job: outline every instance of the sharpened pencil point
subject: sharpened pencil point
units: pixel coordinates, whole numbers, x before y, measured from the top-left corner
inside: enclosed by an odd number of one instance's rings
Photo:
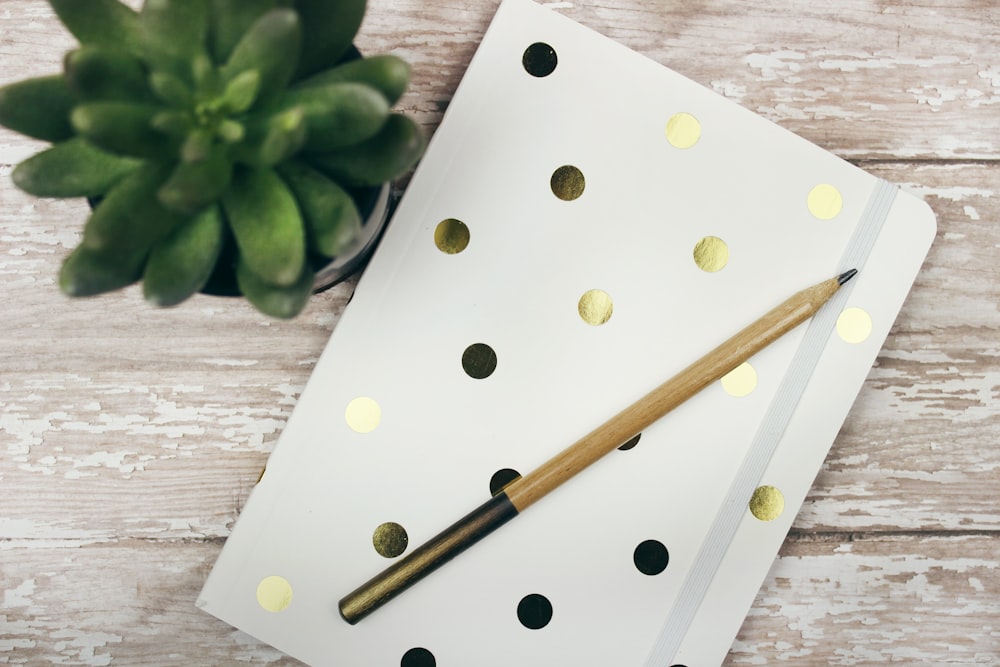
[[[857,269],[852,269],[845,272],[838,276],[838,283],[842,286],[852,278],[858,273]]]

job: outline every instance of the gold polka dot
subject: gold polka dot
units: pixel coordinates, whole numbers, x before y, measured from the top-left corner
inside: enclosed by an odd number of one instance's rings
[[[754,492],[749,504],[749,508],[754,517],[762,521],[771,521],[777,518],[782,514],[784,507],[784,500],[783,495],[780,490],[772,486],[760,486]]]
[[[728,246],[722,239],[713,236],[709,236],[701,239],[696,245],[693,252],[694,261],[699,268],[707,272],[716,272],[721,270],[727,265],[729,258],[729,251]]]
[[[828,184],[819,184],[812,189],[809,194],[807,200],[807,205],[809,210],[812,215],[821,220],[829,220],[837,216],[841,211],[843,204],[843,199],[839,190],[833,186]]]
[[[381,418],[381,409],[378,403],[374,400],[368,397],[359,397],[351,400],[345,411],[345,419],[350,428],[359,433],[368,433],[372,431],[379,425]]]
[[[554,194],[560,199],[566,201],[571,201],[577,199],[583,194],[585,187],[585,179],[583,174],[576,166],[566,165],[555,170],[550,180],[550,186]]]
[[[266,465],[261,471],[257,480],[256,484],[260,484],[260,483],[264,478],[266,471]]]
[[[757,374],[754,368],[748,363],[744,362],[721,378],[721,382],[723,389],[732,396],[737,397],[742,397],[751,393],[757,385]]]
[[[408,533],[399,523],[387,522],[378,526],[374,531],[372,540],[374,548],[379,555],[388,558],[394,558],[402,554],[408,546]]]
[[[870,316],[864,309],[857,307],[851,307],[844,310],[839,316],[836,325],[836,329],[840,338],[846,342],[854,344],[862,342],[870,336],[873,324]]]
[[[285,578],[278,576],[268,576],[261,580],[257,587],[256,596],[259,605],[267,611],[276,613],[285,610],[291,603],[293,594],[291,586]]]
[[[592,289],[583,294],[578,303],[578,311],[580,316],[586,323],[596,326],[604,324],[611,318],[613,310],[613,303],[611,298],[605,291],[598,289]]]
[[[701,126],[699,121],[693,116],[687,113],[677,113],[670,117],[666,125],[665,134],[667,139],[671,145],[677,148],[684,149],[690,148],[696,144],[700,138],[701,134]]]
[[[467,226],[460,220],[450,218],[442,221],[437,225],[434,234],[434,241],[439,250],[447,254],[456,254],[461,252],[466,249],[470,241],[470,232]]]

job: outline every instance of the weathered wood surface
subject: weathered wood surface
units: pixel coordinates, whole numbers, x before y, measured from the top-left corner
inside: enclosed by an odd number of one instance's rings
[[[549,3],[577,19],[881,176],[924,196],[939,216],[939,237],[730,655],[729,664],[1000,664],[1000,244],[1000,10],[992,0],[839,0],[824,2],[705,0],[690,3],[625,1]],[[42,145],[0,130],[0,564],[0,664],[297,664],[194,608],[194,599],[351,292],[348,284],[319,295],[294,323],[269,321],[239,301],[199,297],[174,310],[156,311],[144,305],[136,289],[83,302],[63,299],[53,282],[61,260],[78,238],[84,203],[31,199],[9,183],[10,167]],[[449,0],[372,0],[360,44],[366,52],[395,51],[414,64],[414,82],[401,105],[433,132],[498,3]],[[4,0],[0,8],[0,83],[53,72],[71,43],[43,0]]]
[[[987,536],[944,537],[892,536],[855,540],[789,540],[772,569],[732,649],[728,664],[861,665],[889,662],[912,665],[995,665],[1000,619],[996,607],[997,539]],[[0,625],[0,664],[127,665],[210,665],[263,664],[289,666],[301,664],[196,609],[190,602],[213,564],[220,541],[161,541],[123,540],[112,544],[48,543],[32,547],[0,549],[4,594]]]

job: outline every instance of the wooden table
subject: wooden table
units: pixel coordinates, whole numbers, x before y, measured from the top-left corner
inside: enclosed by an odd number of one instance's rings
[[[727,664],[865,665],[878,663],[1000,665],[1000,111],[1000,12],[994,0],[833,0],[828,3],[770,0],[549,2],[547,4],[876,174],[924,196],[940,218],[938,236],[916,284],[733,647]],[[154,310],[134,288],[93,300],[71,301],[60,295],[54,280],[62,259],[77,240],[87,206],[81,201],[36,200],[16,190],[8,179],[12,166],[43,145],[0,130],[0,664],[145,665],[298,664],[195,608],[194,600],[353,288],[350,282],[321,294],[292,323],[269,320],[238,300],[198,297],[173,310]],[[400,106],[433,132],[497,5],[497,0],[372,0],[359,42],[365,52],[395,51],[414,65],[414,81]],[[0,10],[0,84],[57,71],[63,51],[73,45],[44,0],[4,0]]]

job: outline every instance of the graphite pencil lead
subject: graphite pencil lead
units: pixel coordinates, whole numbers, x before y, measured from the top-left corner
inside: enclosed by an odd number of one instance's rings
[[[852,278],[858,273],[857,269],[851,269],[843,273],[838,276],[838,283],[842,286]]]

